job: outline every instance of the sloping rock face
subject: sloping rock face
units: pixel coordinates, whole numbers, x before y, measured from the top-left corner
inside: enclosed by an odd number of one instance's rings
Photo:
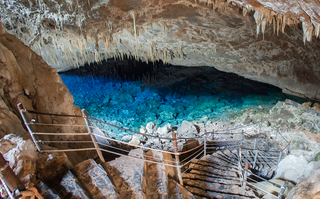
[[[73,98],[69,91],[62,81],[56,70],[51,67],[38,55],[20,41],[13,35],[7,33],[0,22],[0,112],[0,138],[8,134],[13,134],[21,136],[25,139],[30,138],[29,134],[25,129],[16,105],[21,102],[26,109],[40,112],[73,115],[80,115],[80,109],[73,105]],[[29,114],[29,119],[34,118],[38,123],[55,124],[84,124],[83,118],[78,119],[65,117],[54,117],[42,115]],[[46,132],[86,132],[85,127],[53,126],[34,126],[34,130]],[[71,162],[76,163],[82,161],[81,158],[86,158],[85,153],[82,157],[78,160],[76,155],[70,156],[75,159]],[[58,138],[61,140],[74,140],[73,136],[66,136]],[[40,140],[50,140],[53,138],[42,136]],[[88,137],[77,138],[85,140],[89,138]],[[74,147],[70,144],[63,147]]]
[[[308,1],[252,0],[202,0],[198,1],[190,0],[155,1],[151,0],[88,0],[48,1],[22,0],[14,1],[3,0],[1,4],[1,19],[7,30],[14,34],[45,59],[44,60],[59,71],[63,71],[87,63],[98,62],[105,59],[113,57],[120,59],[126,56],[147,61],[161,60],[168,63],[190,66],[211,66],[223,71],[232,72],[248,78],[275,85],[281,88],[285,92],[313,99],[320,100],[319,83],[320,77],[319,62],[320,44],[319,40],[320,6],[318,0]]]

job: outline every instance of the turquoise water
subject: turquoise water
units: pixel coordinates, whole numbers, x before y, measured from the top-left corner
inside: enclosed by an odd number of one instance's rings
[[[289,98],[300,102],[304,100],[283,94],[281,90],[272,86],[245,79],[234,74],[220,72],[214,69],[204,67],[200,68],[176,67],[170,65],[171,69],[166,66],[156,70],[157,74],[145,74],[142,76],[129,78],[128,75],[121,76],[117,75],[105,76],[98,72],[82,72],[76,71],[60,74],[64,82],[69,89],[74,98],[74,104],[86,110],[89,116],[123,127],[138,131],[141,125],[145,126],[149,122],[155,122],[159,127],[168,123],[174,126],[179,126],[183,120],[194,121],[225,120],[240,113],[241,110],[249,108],[258,110],[259,106],[267,110],[278,102]]]

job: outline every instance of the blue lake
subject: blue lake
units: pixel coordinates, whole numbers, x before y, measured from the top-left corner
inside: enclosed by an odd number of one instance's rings
[[[98,70],[93,72],[75,70],[70,72],[60,74],[65,84],[69,89],[74,98],[74,104],[86,110],[89,116],[123,127],[138,131],[141,125],[145,126],[149,122],[155,122],[159,127],[169,123],[174,126],[179,126],[183,120],[194,121],[225,120],[238,114],[243,110],[247,108],[258,110],[263,109],[268,110],[278,102],[289,98],[302,103],[303,99],[283,94],[280,89],[269,85],[249,80],[234,74],[221,72],[213,68],[203,67],[161,66],[146,74],[131,77],[132,71],[121,72],[112,72],[108,75],[105,71]],[[133,71],[142,70],[133,68]]]

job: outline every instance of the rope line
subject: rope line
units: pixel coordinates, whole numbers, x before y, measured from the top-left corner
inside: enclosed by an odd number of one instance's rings
[[[26,110],[27,112],[32,114],[47,115],[54,116],[69,117],[84,117],[81,115],[74,115],[60,114],[46,113],[33,111],[31,110]]]

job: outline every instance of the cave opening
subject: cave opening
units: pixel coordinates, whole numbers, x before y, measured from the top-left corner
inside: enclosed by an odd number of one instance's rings
[[[144,126],[149,122],[153,122],[158,126],[162,126],[169,123],[173,126],[178,126],[185,120],[206,122],[214,120],[228,120],[246,111],[261,112],[268,112],[278,101],[282,101],[286,99],[291,99],[300,103],[307,101],[305,99],[285,94],[277,87],[267,84],[247,79],[236,74],[219,71],[213,67],[204,66],[198,67],[181,66],[166,64],[160,61],[148,63],[128,58],[121,60],[109,59],[98,63],[88,64],[75,69],[60,73],[61,77],[73,96],[75,105],[85,109],[90,116],[110,123],[118,126],[127,128],[138,131],[141,125]]]

